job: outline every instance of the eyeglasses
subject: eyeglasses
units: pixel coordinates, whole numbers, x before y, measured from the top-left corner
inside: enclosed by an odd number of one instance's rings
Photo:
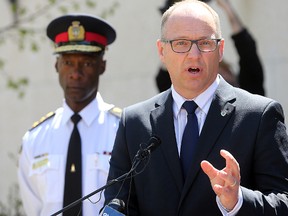
[[[190,40],[184,39],[168,40],[162,39],[161,41],[165,43],[170,43],[172,50],[177,53],[184,53],[189,52],[194,42],[199,50],[199,51],[204,52],[212,52],[216,50],[218,43],[222,40],[220,39],[208,39]]]

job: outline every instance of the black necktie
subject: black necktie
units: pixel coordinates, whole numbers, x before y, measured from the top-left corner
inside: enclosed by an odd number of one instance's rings
[[[81,116],[76,113],[71,117],[72,122],[74,123],[74,127],[70,138],[68,150],[67,155],[66,167],[65,178],[64,197],[63,202],[63,207],[64,207],[82,197],[82,168],[81,161],[82,163],[81,154],[81,138],[77,127],[77,123],[81,120]],[[73,207],[68,210],[63,212],[63,216],[74,216],[82,215],[81,211],[82,203]]]
[[[183,103],[183,108],[185,108],[188,114],[187,115],[187,123],[183,133],[181,147],[180,158],[181,160],[183,173],[185,179],[188,172],[192,162],[193,156],[197,142],[198,142],[199,134],[198,123],[195,111],[198,106],[197,105],[194,101],[187,101]]]

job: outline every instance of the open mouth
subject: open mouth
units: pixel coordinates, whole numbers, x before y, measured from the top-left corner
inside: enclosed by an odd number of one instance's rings
[[[191,68],[193,67],[189,68],[188,67],[188,71],[191,73],[197,73],[201,70],[198,68],[193,68],[195,67]]]

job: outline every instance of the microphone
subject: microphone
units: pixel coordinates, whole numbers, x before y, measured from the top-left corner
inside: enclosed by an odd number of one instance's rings
[[[134,158],[134,161],[130,170],[125,176],[125,177],[124,181],[132,173],[131,177],[135,176],[141,173],[141,172],[136,172],[136,170],[136,169],[140,163],[150,155],[152,151],[153,151],[161,144],[161,140],[157,137],[153,136],[149,139],[148,143],[144,149],[141,143],[140,148],[136,154]],[[102,212],[101,210],[100,216],[124,216],[125,205],[124,201],[116,198],[113,198],[104,208]],[[143,169],[142,167],[142,171],[145,169],[145,165]],[[134,171],[137,174],[133,174]]]
[[[126,216],[123,214],[125,209],[125,205],[124,201],[116,198],[115,198],[109,202],[108,205],[106,205],[100,215],[101,216]]]
[[[122,175],[116,178],[109,181],[103,186],[83,197],[66,206],[50,216],[56,216],[61,213],[69,209],[92,196],[97,193],[98,193],[115,184],[116,183],[124,181],[128,178],[131,178],[141,173],[145,168],[145,165],[141,172],[136,172],[133,176],[133,173],[142,161],[148,157],[151,153],[153,151],[161,144],[161,140],[156,136],[153,136],[149,139],[148,146],[144,149],[140,143],[140,148],[134,158],[135,161],[134,161],[130,170]],[[124,201],[115,198],[106,205],[103,210],[100,214],[100,216],[125,216],[121,211],[123,212],[125,208],[125,204]],[[118,206],[122,207],[118,210],[117,206]]]
[[[145,148],[144,149],[140,143],[140,148],[137,153],[135,157],[136,158],[140,160],[146,159],[148,155],[150,155],[152,151],[154,151],[161,143],[161,139],[156,136],[152,136],[149,141],[148,144],[149,145]]]

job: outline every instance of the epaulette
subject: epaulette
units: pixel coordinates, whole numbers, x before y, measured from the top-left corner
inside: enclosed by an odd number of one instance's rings
[[[47,120],[55,115],[55,112],[50,112],[48,113],[44,116],[39,119],[38,121],[34,122],[31,129],[30,130],[34,129],[36,127]]]
[[[115,107],[112,107],[109,111],[111,114],[119,118],[120,118],[122,113],[122,109],[118,107],[114,106]]]

